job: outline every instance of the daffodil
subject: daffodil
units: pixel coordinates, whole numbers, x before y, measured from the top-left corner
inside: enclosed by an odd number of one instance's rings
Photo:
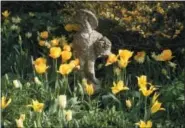
[[[141,88],[146,87],[147,83],[147,76],[143,75],[142,75],[138,77],[137,78],[138,82],[138,86]]]
[[[153,86],[150,86],[150,88],[148,90],[147,87],[143,87],[139,89],[145,97],[147,97],[152,94],[155,90],[156,90],[158,89]]]
[[[6,18],[8,18],[10,14],[11,13],[7,10],[6,9],[3,13],[2,11],[2,15]]]
[[[119,61],[118,59],[118,66],[121,68],[126,68],[129,62],[127,62],[129,61],[121,58],[120,59]]]
[[[110,65],[116,62],[117,60],[117,56],[114,54],[110,54],[108,57],[106,64],[106,66]]]
[[[25,119],[25,114],[21,114],[19,119],[15,119],[17,128],[23,128],[24,127],[23,123]]]
[[[48,66],[46,64],[42,63],[38,65],[35,65],[35,69],[37,73],[41,74],[45,73],[48,68]]]
[[[65,109],[67,104],[67,99],[66,95],[62,95],[58,96],[58,104],[60,108]]]
[[[90,84],[86,83],[85,85],[85,89],[86,93],[90,96],[94,94],[94,88],[92,84]]]
[[[141,121],[135,124],[139,126],[139,128],[152,128],[152,122],[150,120],[146,122],[142,120],[139,120]]]
[[[127,107],[130,108],[132,107],[132,104],[131,99],[130,101],[129,99],[125,101]]]
[[[48,37],[48,32],[46,31],[44,31],[40,33],[40,37],[44,39],[47,39]]]
[[[63,63],[67,61],[72,57],[72,53],[69,51],[62,51],[61,53],[62,61]]]
[[[114,81],[113,83],[113,87],[110,89],[112,89],[112,93],[115,94],[119,93],[121,91],[125,90],[129,90],[129,88],[128,87],[124,85],[123,81],[119,80],[121,81],[118,81],[117,85]]]
[[[64,111],[65,119],[68,121],[72,120],[72,111],[70,110],[66,110],[68,111]]]
[[[54,46],[58,46],[59,44],[59,39],[56,38],[56,39],[51,40],[51,45]]]
[[[35,112],[40,112],[41,113],[42,112],[44,107],[44,103],[40,103],[38,100],[32,100],[32,104],[26,106],[31,107],[32,107]]]
[[[46,64],[46,59],[42,57],[37,58],[34,62],[34,65],[45,64]]]
[[[8,108],[8,106],[11,102],[12,101],[11,98],[7,101],[5,96],[1,97],[1,109],[5,109],[7,106]]]
[[[48,55],[54,59],[58,58],[59,56],[60,58],[61,52],[61,48],[59,47],[51,47],[50,50],[50,54]]]
[[[67,75],[72,71],[73,67],[69,64],[61,64],[59,68],[59,71],[58,72],[63,75]]]
[[[119,50],[119,54],[120,58],[124,59],[122,60],[127,60],[128,62],[129,58],[131,58],[133,54],[134,53],[129,50]]]
[[[143,63],[145,61],[145,57],[146,53],[143,51],[139,52],[137,52],[137,53],[134,57],[135,60],[139,63]]]
[[[157,99],[153,104],[151,108],[151,112],[152,114],[155,113],[160,110],[165,110],[165,108],[161,108],[162,103],[160,103]]]

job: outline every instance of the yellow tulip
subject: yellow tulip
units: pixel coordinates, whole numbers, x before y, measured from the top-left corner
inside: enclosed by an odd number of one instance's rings
[[[172,55],[172,51],[169,49],[165,50],[164,49],[160,55],[161,61],[167,61],[172,59],[173,58]]]
[[[54,46],[58,46],[59,44],[59,40],[58,39],[55,39],[51,40],[51,45]]]
[[[126,68],[129,62],[127,61],[129,60],[125,60],[121,58],[120,59],[119,61],[118,59],[118,66],[121,68]]]
[[[172,59],[173,58],[172,53],[173,52],[169,49],[165,50],[163,50],[161,54],[157,55],[156,56],[154,52],[152,55],[152,57],[157,61],[168,61]]]
[[[25,119],[25,114],[21,114],[19,119],[15,119],[17,128],[23,128],[24,127],[23,122]]]
[[[63,50],[65,51],[69,51],[70,52],[71,50],[71,46],[66,44],[63,46]]]
[[[69,64],[61,64],[59,68],[59,73],[63,75],[68,75],[72,70],[72,66]]]
[[[44,64],[46,64],[46,59],[42,57],[38,57],[40,58],[37,58],[34,62],[35,65]]]
[[[137,53],[134,57],[135,60],[139,63],[144,63],[145,59],[145,57],[146,53],[143,51],[139,52],[137,52]]]
[[[108,57],[107,61],[105,66],[107,66],[116,62],[117,60],[117,56],[114,54],[110,54]]]
[[[132,103],[131,100],[126,100],[125,103],[126,101],[126,105],[129,109],[130,108],[132,107]]]
[[[41,74],[45,73],[48,67],[46,64],[42,63],[41,64],[35,65],[35,69],[37,73]]]
[[[159,96],[159,94],[155,93],[154,94],[152,98],[152,104],[156,101]]]
[[[41,46],[45,46],[46,41],[40,40],[39,41],[39,45]]]
[[[122,60],[127,60],[128,62],[129,58],[131,58],[133,54],[134,53],[129,50],[119,50],[119,54],[120,58],[124,59]]]
[[[44,107],[44,103],[39,103],[38,100],[32,100],[32,104],[26,106],[31,107],[32,107],[35,112],[40,112],[41,113],[42,112]]]
[[[160,110],[165,110],[165,108],[161,108],[162,103],[160,103],[157,99],[153,104],[151,108],[151,112],[152,114],[155,113]]]
[[[48,32],[46,31],[44,31],[40,33],[40,37],[44,39],[47,39],[48,37]]]
[[[52,47],[51,49],[50,47],[50,52],[49,56],[53,58],[54,59],[58,58],[59,56],[60,58],[61,52],[61,48],[59,47]]]
[[[74,59],[76,60],[71,60],[69,64],[70,64],[72,68],[78,68],[79,64],[79,59]]]
[[[68,111],[64,111],[65,119],[68,121],[72,120],[72,111],[70,110],[66,110]]]
[[[7,106],[8,108],[8,106],[11,102],[12,101],[11,98],[7,101],[6,102],[6,97],[4,95],[1,99],[1,109],[5,109]]]
[[[5,18],[9,17],[10,13],[8,10],[4,10],[6,11],[2,12],[2,14]]]
[[[152,94],[155,90],[156,90],[158,89],[153,86],[150,86],[150,88],[148,90],[147,87],[144,87],[140,88],[140,90],[145,97],[147,97]]]
[[[147,83],[147,76],[143,75],[142,75],[138,77],[137,78],[138,82],[138,86],[141,88],[146,87]]]
[[[114,81],[113,83],[113,87],[111,87],[113,95],[114,94],[116,94],[120,92],[121,91],[125,90],[129,90],[129,88],[128,87],[124,85],[123,81],[119,80],[121,81],[118,81],[117,85]]]
[[[94,94],[94,88],[92,84],[90,84],[86,83],[85,85],[85,89],[86,93],[90,96]]]
[[[72,57],[72,53],[69,51],[62,51],[61,53],[62,61],[63,63],[67,61]]]
[[[141,120],[139,120],[141,121],[135,124],[139,126],[139,128],[152,128],[152,122],[150,120],[146,122],[145,122]]]

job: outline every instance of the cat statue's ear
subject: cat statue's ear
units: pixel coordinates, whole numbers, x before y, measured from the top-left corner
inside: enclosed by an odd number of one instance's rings
[[[84,24],[84,20],[87,19],[90,25],[93,30],[97,28],[98,26],[98,20],[94,13],[93,13],[90,11],[86,9],[80,9],[80,10],[76,12],[76,14],[75,18],[76,22],[77,22],[83,25]]]

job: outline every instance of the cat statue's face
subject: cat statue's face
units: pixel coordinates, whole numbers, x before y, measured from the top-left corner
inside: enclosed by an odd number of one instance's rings
[[[94,49],[95,47],[95,52],[97,57],[106,56],[110,54],[111,54],[111,41],[106,37],[102,37],[101,39],[96,42],[95,41]]]

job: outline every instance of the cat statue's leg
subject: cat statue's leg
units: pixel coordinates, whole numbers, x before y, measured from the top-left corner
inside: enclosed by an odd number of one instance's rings
[[[95,73],[95,69],[94,68],[95,64],[95,60],[91,60],[91,59],[86,62],[88,62],[87,65],[88,63],[86,75],[89,82],[92,83],[93,83],[94,87],[95,85],[95,90],[99,89],[100,87],[100,81],[96,78]]]

